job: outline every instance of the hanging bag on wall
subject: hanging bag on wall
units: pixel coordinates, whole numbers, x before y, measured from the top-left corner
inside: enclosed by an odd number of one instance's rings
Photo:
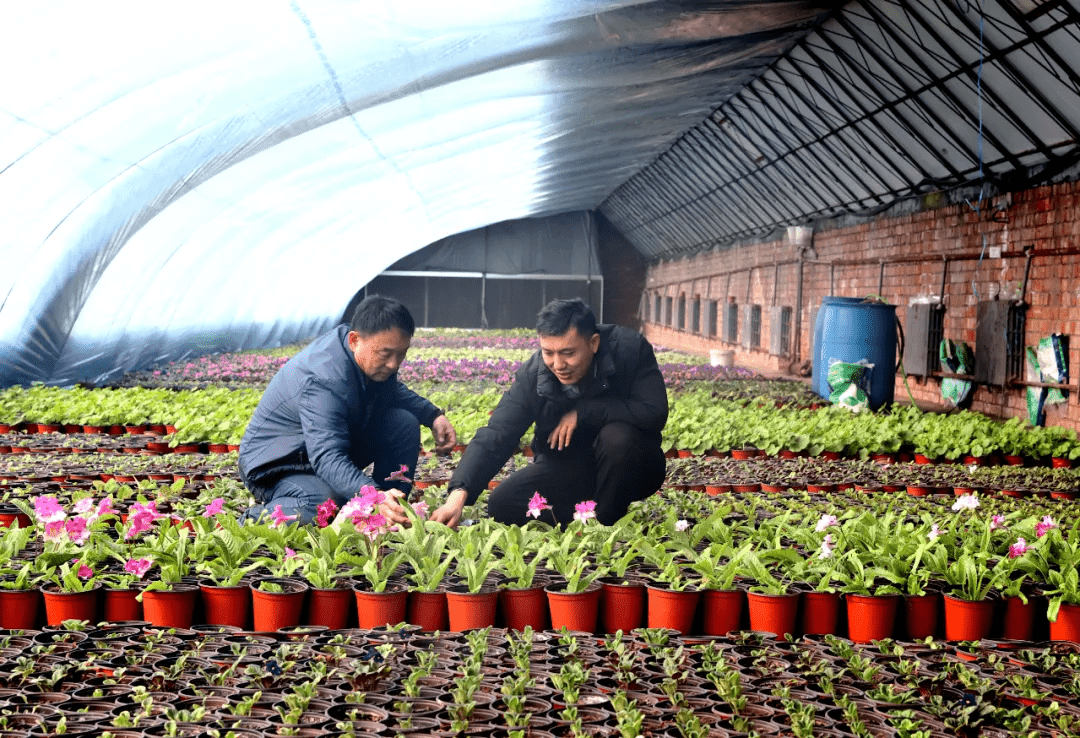
[[[970,374],[974,365],[974,355],[965,342],[955,343],[950,339],[944,338],[939,347],[939,356],[941,365],[949,372],[955,374]],[[948,405],[958,407],[970,397],[973,386],[971,381],[947,377],[941,380],[941,391],[944,402]]]

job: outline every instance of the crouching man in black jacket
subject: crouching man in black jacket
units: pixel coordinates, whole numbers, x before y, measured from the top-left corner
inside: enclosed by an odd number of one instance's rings
[[[465,505],[472,504],[515,450],[525,431],[535,422],[534,463],[512,474],[492,491],[487,505],[490,516],[506,524],[524,524],[528,519],[529,501],[538,492],[551,507],[539,519],[564,524],[572,521],[577,503],[594,500],[597,521],[609,526],[625,514],[630,503],[644,498],[658,490],[665,476],[665,461],[661,446],[661,433],[669,413],[666,388],[650,343],[637,331],[613,325],[598,325],[590,308],[579,299],[554,301],[540,311],[537,324],[540,349],[518,369],[513,385],[502,397],[487,426],[478,430],[450,481],[448,501],[431,515],[433,519],[455,526]]]

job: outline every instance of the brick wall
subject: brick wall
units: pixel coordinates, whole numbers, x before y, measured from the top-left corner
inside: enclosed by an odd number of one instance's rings
[[[801,330],[786,356],[770,355],[771,306],[796,306],[799,284],[800,252],[807,244],[792,233],[778,240],[736,247],[654,265],[647,268],[645,333],[655,343],[706,355],[710,349],[734,349],[736,364],[773,373],[794,373],[809,367],[813,314],[824,296],[861,297],[878,293],[895,306],[902,323],[909,303],[939,298],[944,274],[944,336],[975,346],[977,302],[994,298],[1007,299],[1022,294],[1027,306],[1025,345],[1036,345],[1039,338],[1060,332],[1071,339],[1068,356],[1071,383],[1076,386],[1080,370],[1080,183],[1062,183],[1020,192],[984,203],[979,214],[965,204],[870,220],[854,226],[818,228],[802,262]],[[709,334],[705,314],[710,302],[761,305],[760,347],[747,349],[741,343],[731,344]],[[1026,415],[1023,389],[976,386],[971,408],[995,416]],[[672,297],[676,313],[680,295],[685,295],[688,312],[696,295],[701,301],[701,331],[677,330],[677,314],[669,327],[653,315],[654,297]],[[1072,392],[1066,405],[1048,408],[1047,424],[1080,428],[1077,392]],[[940,403],[940,379],[909,379],[912,393],[919,402]],[[895,395],[906,400],[906,389],[898,376]],[[1027,285],[1023,286],[1027,252],[1032,255]]]

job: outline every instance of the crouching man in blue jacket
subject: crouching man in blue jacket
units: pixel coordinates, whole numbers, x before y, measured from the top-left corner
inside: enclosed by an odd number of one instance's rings
[[[341,325],[321,336],[289,360],[270,381],[240,443],[239,464],[242,479],[257,501],[243,516],[247,520],[273,513],[280,504],[282,513],[306,524],[315,520],[323,503],[332,499],[338,509],[368,484],[389,492],[381,511],[392,523],[407,524],[408,520],[398,499],[409,492],[411,484],[400,476],[412,479],[420,448],[420,424],[431,427],[439,453],[448,452],[457,442],[455,430],[440,409],[399,382],[396,374],[411,344],[416,324],[406,307],[390,297],[370,296],[357,305],[349,326]],[[374,461],[373,479],[362,471]]]

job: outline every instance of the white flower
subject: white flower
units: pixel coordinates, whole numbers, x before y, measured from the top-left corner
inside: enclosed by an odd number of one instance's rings
[[[833,542],[831,534],[825,536],[822,542],[820,551],[818,557],[820,559],[827,559],[832,557],[835,546]]]
[[[815,532],[824,532],[827,528],[838,525],[838,519],[835,515],[823,514],[815,528]]]
[[[934,523],[931,528],[931,529],[927,535],[930,541],[935,541],[939,537],[945,533],[946,531],[939,529],[938,523]]]
[[[952,511],[973,510],[979,507],[980,503],[975,494],[965,494],[958,498],[952,507]]]
[[[674,527],[676,531],[681,532],[686,531],[690,526],[689,522],[685,519],[681,519],[676,522]]]

